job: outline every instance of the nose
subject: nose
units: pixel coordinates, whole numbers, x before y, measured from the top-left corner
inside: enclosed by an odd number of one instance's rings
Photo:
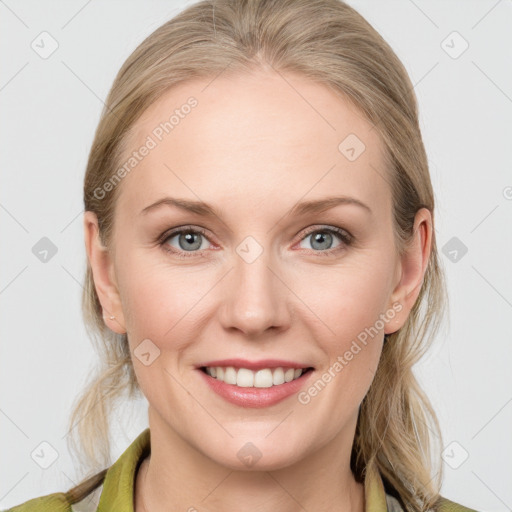
[[[220,308],[220,319],[223,326],[226,330],[238,330],[248,337],[256,337],[269,330],[280,331],[289,327],[290,323],[289,300],[291,292],[286,285],[286,281],[271,260],[267,252],[263,251],[254,261],[249,262],[237,254],[233,256],[234,267],[223,282],[222,296]]]

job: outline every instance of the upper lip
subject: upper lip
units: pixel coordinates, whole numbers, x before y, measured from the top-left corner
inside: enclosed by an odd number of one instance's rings
[[[294,361],[274,359],[268,359],[253,361],[251,361],[239,358],[234,358],[232,359],[228,359],[209,361],[198,365],[197,368],[206,367],[226,367],[230,366],[238,368],[244,368],[252,370],[258,370],[268,368],[275,368],[280,367],[301,369],[313,367],[311,365],[299,363]]]

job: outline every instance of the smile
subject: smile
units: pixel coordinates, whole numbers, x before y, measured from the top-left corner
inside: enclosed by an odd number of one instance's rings
[[[245,388],[251,387],[258,388],[267,388],[284,384],[297,379],[304,373],[312,368],[288,368],[284,367],[270,368],[265,368],[255,371],[245,368],[238,368],[231,366],[226,367],[216,366],[210,367],[202,367],[201,369],[210,376],[227,384]]]
[[[251,370],[243,367],[229,366],[201,366],[196,370],[209,389],[228,402],[237,406],[247,408],[261,408],[271,406],[280,402],[289,397],[298,393],[306,386],[314,372],[314,368],[310,367],[304,368],[292,368],[284,366],[272,368],[262,368]]]

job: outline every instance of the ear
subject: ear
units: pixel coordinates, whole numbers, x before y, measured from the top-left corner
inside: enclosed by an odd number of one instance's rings
[[[120,296],[115,278],[113,261],[111,255],[106,247],[102,243],[100,239],[98,222],[96,214],[90,211],[85,211],[84,216],[84,228],[85,242],[88,260],[92,271],[95,289],[101,304],[103,311],[103,318],[107,326],[113,331],[119,334],[126,333],[124,317],[121,305]],[[112,316],[116,317],[113,319],[109,318]]]
[[[387,306],[391,308],[393,303],[399,304],[403,307],[396,314],[393,320],[387,324],[384,330],[385,334],[390,334],[398,330],[405,324],[410,312],[413,307],[420,292],[430,255],[432,242],[432,217],[430,212],[427,208],[422,208],[416,213],[413,231],[413,237],[405,252],[398,263],[397,274],[400,278],[390,298],[390,304]],[[395,307],[395,312],[399,309]]]

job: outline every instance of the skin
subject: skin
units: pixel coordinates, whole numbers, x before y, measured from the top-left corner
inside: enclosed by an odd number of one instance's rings
[[[260,71],[247,74],[192,81],[172,89],[145,112],[131,133],[130,148],[138,149],[155,127],[192,95],[199,103],[121,182],[115,213],[113,245],[109,251],[99,243],[97,219],[91,211],[84,214],[85,243],[107,326],[117,333],[127,332],[137,379],[149,403],[152,455],[143,462],[136,479],[135,511],[156,510],[196,510],[214,511],[258,511],[339,510],[364,511],[364,486],[356,481],[349,464],[359,407],[372,382],[381,354],[384,335],[402,327],[419,293],[431,248],[431,215],[425,208],[416,214],[414,240],[406,254],[399,258],[393,242],[391,192],[380,137],[356,108],[324,86],[297,75]],[[315,369],[314,383],[351,345],[358,335],[396,303],[403,309],[305,406],[294,395],[272,406],[258,409],[235,406],[217,395],[206,386],[194,366],[207,360],[240,357],[248,359],[277,358],[306,362]],[[208,236],[189,258],[166,252],[156,239],[169,229],[185,225],[204,228]],[[358,198],[371,208],[371,214],[354,204],[340,205],[319,214],[288,215],[296,202],[342,195]],[[165,196],[205,201],[217,208],[222,217],[205,218],[167,205],[144,215],[140,211]],[[353,162],[340,153],[337,146],[351,132],[365,142],[366,150]],[[334,226],[348,231],[355,239],[349,246],[334,234],[321,245],[306,229],[313,226],[325,236],[324,228]],[[236,248],[249,235],[263,247],[263,253],[250,264],[238,255]],[[160,349],[160,355],[147,367],[132,352],[146,338]],[[236,455],[247,442],[252,442],[263,455],[256,465],[248,468]],[[174,235],[163,243],[185,253],[178,234]]]

